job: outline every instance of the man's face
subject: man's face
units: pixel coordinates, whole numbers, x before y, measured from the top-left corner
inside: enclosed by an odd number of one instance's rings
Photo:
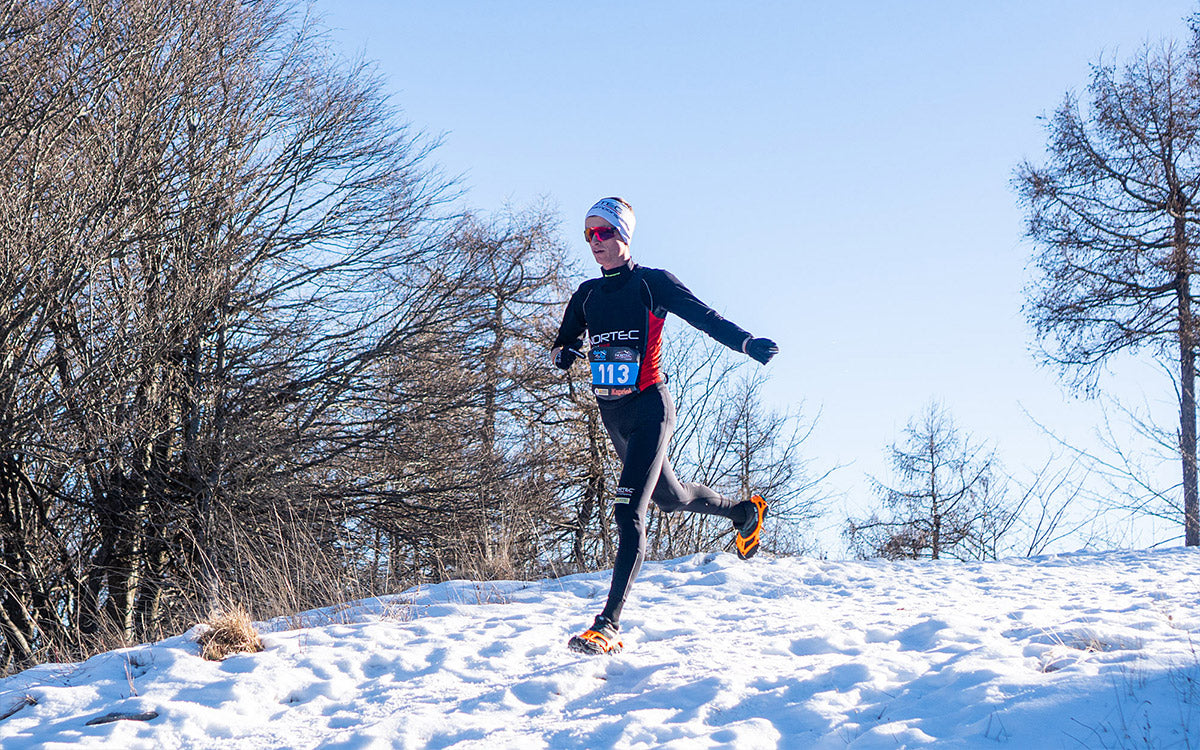
[[[606,270],[611,270],[626,264],[630,258],[629,246],[625,243],[609,222],[597,216],[588,216],[585,221],[585,228],[590,229],[598,228],[614,230],[611,237],[606,240],[601,240],[600,236],[593,234],[589,242],[594,259]]]

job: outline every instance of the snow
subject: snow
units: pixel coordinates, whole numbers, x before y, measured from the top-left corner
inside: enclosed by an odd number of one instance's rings
[[[623,617],[623,654],[588,658],[566,650],[566,639],[590,623],[607,593],[608,571],[530,582],[450,582],[261,624],[266,651],[207,663],[194,640],[204,626],[178,637],[100,655],[79,664],[41,665],[0,682],[0,725],[0,748],[37,748],[720,748],[1200,748],[1200,659],[1196,651],[1199,549],[1082,553],[995,562],[845,562],[761,556],[745,563],[725,552],[646,564]],[[155,719],[87,723],[113,713],[156,712]]]

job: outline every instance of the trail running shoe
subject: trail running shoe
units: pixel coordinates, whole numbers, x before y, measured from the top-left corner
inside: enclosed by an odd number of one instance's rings
[[[744,560],[755,555],[759,547],[759,536],[767,510],[767,503],[760,495],[753,495],[749,502],[753,505],[748,510],[747,520],[740,526],[735,541],[738,557]]]
[[[610,654],[618,652],[623,648],[623,644],[618,638],[619,626],[608,621],[603,615],[597,616],[592,627],[581,634],[571,638],[568,643],[568,648],[573,651],[586,654]]]

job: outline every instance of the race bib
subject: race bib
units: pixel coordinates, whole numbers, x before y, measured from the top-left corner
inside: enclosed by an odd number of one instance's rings
[[[610,346],[590,349],[588,355],[592,376],[592,386],[598,395],[628,395],[636,385],[640,367],[640,357],[637,350],[627,347]]]

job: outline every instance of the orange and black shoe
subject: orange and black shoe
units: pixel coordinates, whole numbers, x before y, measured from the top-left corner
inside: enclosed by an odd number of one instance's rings
[[[745,560],[755,555],[759,547],[759,538],[767,510],[767,503],[760,495],[754,495],[748,502],[746,521],[738,528],[735,543],[736,548],[739,558]]]
[[[619,652],[623,648],[623,644],[618,638],[619,626],[601,615],[596,617],[593,626],[581,634],[573,637],[568,641],[568,648],[573,651],[586,654],[611,654]]]

